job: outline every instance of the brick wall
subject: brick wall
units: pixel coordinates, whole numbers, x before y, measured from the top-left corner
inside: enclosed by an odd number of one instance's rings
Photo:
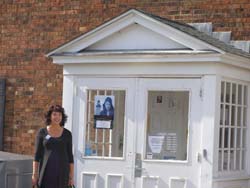
[[[120,14],[130,8],[136,8],[164,17],[185,22],[213,22],[214,31],[232,31],[232,40],[250,40],[250,0],[139,0],[90,0],[92,1],[83,0],[1,0],[0,5],[0,14],[1,37],[0,48],[0,77],[7,78],[6,110],[5,115],[4,142],[4,150],[18,153],[33,154],[33,150],[35,133],[40,127],[44,126],[43,117],[46,110],[50,104],[56,103],[61,104],[62,94],[62,67],[57,65],[52,64],[52,61],[44,56],[49,51],[79,35],[94,28],[107,20]]]

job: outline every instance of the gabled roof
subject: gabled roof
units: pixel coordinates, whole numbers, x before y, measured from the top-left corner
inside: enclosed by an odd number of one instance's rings
[[[238,55],[245,57],[250,58],[250,53],[245,52],[242,50],[238,49],[231,45],[229,45],[207,34],[203,32],[201,32],[192,26],[184,23],[182,23],[168,19],[157,16],[140,10],[136,10],[139,11],[163,23],[171,26],[190,35],[216,47],[226,52],[233,54]]]
[[[48,53],[47,56],[58,56],[77,55],[81,55],[92,53],[100,53],[101,50],[95,50],[89,51],[88,49],[95,44],[100,43],[109,37],[133,24],[138,24],[147,29],[154,31],[154,32],[163,36],[169,41],[173,41],[173,46],[177,46],[176,52],[178,53],[185,52],[182,47],[185,47],[185,49],[190,49],[195,53],[199,52],[222,53],[228,53],[247,58],[250,58],[250,54],[234,47],[210,36],[207,34],[199,31],[195,28],[187,24],[174,21],[164,18],[139,10],[134,9],[130,9],[124,13],[119,16],[112,19],[93,30],[82,35],[64,44]],[[128,47],[128,49],[119,50],[107,50],[103,49],[102,52],[115,53],[122,51],[125,53],[132,53],[137,51]],[[160,50],[162,53],[171,51],[172,54],[174,49],[155,49],[159,46],[153,47],[152,45],[152,49],[147,49],[144,51],[145,53]],[[143,49],[138,49],[139,53],[143,53]],[[111,38],[108,42],[112,44]],[[158,25],[160,29],[154,27]],[[166,32],[163,32],[165,28]],[[104,44],[101,46],[105,46],[105,42]]]

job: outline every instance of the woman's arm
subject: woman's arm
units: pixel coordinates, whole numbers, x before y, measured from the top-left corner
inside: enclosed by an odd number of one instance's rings
[[[38,173],[39,162],[35,161],[33,161],[33,174],[31,175],[38,175],[39,171]]]
[[[33,161],[33,167],[32,180],[32,184],[35,185],[37,184],[38,180],[39,170],[38,172],[39,162],[35,161]]]
[[[69,179],[72,180],[73,180],[74,176],[74,163],[70,163]]]
[[[69,162],[69,185],[74,185],[74,162],[72,148],[72,135],[70,132],[69,136],[69,140],[67,146],[67,150]]]
[[[36,185],[38,183],[39,175],[39,161],[41,160],[43,153],[42,139],[41,130],[39,130],[36,136],[35,149],[35,154],[33,164],[32,182],[33,185]]]

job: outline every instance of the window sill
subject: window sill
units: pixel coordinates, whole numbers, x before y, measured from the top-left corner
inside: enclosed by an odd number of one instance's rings
[[[159,163],[167,163],[182,164],[188,164],[188,161],[186,160],[181,161],[183,160],[155,160],[149,159],[151,160],[147,159],[144,159],[143,162],[147,162],[148,164],[148,162]]]
[[[83,154],[82,153],[81,158],[91,160],[113,160],[122,161],[126,159],[122,157],[109,157],[95,156],[86,156]]]
[[[214,182],[218,182],[233,181],[239,181],[246,180],[246,181],[250,180],[250,176],[245,174],[243,171],[241,174],[237,173],[238,174],[230,173],[230,175],[228,175],[228,174],[223,177],[221,176],[222,177],[217,177],[213,179]]]

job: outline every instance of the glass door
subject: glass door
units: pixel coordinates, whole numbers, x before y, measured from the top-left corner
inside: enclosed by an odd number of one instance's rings
[[[78,136],[78,140],[77,147],[79,155],[75,164],[77,164],[77,187],[86,188],[120,188],[124,187],[128,188],[132,188],[134,179],[133,175],[134,165],[134,126],[134,107],[135,101],[134,97],[135,89],[135,79],[126,79],[118,78],[114,79],[110,78],[82,78],[77,81],[76,94],[75,111],[78,116],[76,124],[78,124],[78,128],[77,132]]]
[[[197,159],[197,154],[199,150],[201,142],[200,111],[201,107],[200,88],[200,79],[139,79],[139,90],[137,110],[137,128],[135,172],[136,187],[151,188],[153,187],[162,188],[168,187],[173,188],[187,188],[198,187],[199,174],[200,170],[200,165]]]
[[[88,188],[167,188],[191,188],[198,187],[200,168],[200,164],[197,160],[197,154],[200,150],[201,136],[200,118],[201,114],[200,79],[171,79],[117,78],[81,78],[77,80],[76,91],[76,99],[74,103],[75,114],[78,114],[75,122],[77,126],[78,143],[76,143],[77,153],[76,169],[77,177],[77,187]]]

